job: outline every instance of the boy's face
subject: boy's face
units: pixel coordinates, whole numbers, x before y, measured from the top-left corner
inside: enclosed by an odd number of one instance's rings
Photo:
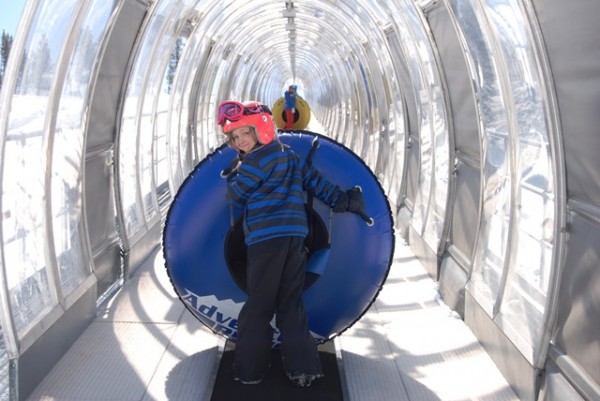
[[[242,151],[246,153],[253,149],[257,142],[256,136],[254,132],[254,128],[250,126],[243,126],[233,130],[231,133],[231,139],[236,147]]]

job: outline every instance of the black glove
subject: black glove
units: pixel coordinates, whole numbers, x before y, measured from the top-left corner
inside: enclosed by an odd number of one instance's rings
[[[340,195],[335,205],[332,209],[334,213],[349,212],[355,213],[359,214],[364,213],[364,200],[361,191],[359,187],[353,187],[355,188],[346,191]]]
[[[335,213],[342,213],[348,211],[349,200],[349,196],[346,192],[342,192],[338,198],[338,199],[335,205],[331,210]]]
[[[235,158],[234,158],[230,164],[230,166],[222,171],[221,174],[222,177],[227,179],[228,182],[232,180],[237,174],[238,173],[238,169],[241,163],[241,158],[237,157]]]
[[[348,197],[348,202],[347,211],[358,214],[364,214],[364,200],[361,189],[358,187],[354,187],[353,189],[345,191]]]

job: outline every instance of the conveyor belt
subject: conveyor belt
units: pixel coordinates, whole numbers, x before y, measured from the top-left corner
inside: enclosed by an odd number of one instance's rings
[[[343,395],[335,349],[333,340],[319,346],[319,351],[325,376],[313,382],[311,386],[306,388],[300,388],[293,385],[285,376],[282,366],[280,353],[277,349],[272,351],[271,367],[267,375],[260,384],[252,385],[245,385],[232,380],[232,365],[235,345],[228,342],[220,360],[219,366],[212,394],[211,401],[233,401],[237,400],[244,401],[303,401],[307,400],[316,401],[343,401]]]

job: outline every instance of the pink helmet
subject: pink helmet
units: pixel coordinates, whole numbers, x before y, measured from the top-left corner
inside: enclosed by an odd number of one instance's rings
[[[227,100],[220,103],[218,110],[218,117],[217,122],[222,128],[224,135],[238,128],[244,126],[253,126],[256,132],[258,142],[265,145],[273,141],[275,134],[275,126],[270,109],[267,106],[255,101],[251,101],[243,103],[231,100]]]

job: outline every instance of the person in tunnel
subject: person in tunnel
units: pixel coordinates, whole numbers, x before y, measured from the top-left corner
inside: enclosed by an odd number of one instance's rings
[[[297,85],[290,85],[284,93],[285,100],[284,107],[285,114],[286,118],[284,129],[293,129],[294,125],[295,111],[296,107]]]
[[[220,104],[218,110],[218,122],[230,145],[238,154],[227,173],[227,199],[233,206],[243,209],[245,242],[247,246],[247,299],[238,316],[238,336],[235,347],[233,369],[234,380],[247,384],[259,384],[269,369],[273,335],[273,330],[270,323],[274,313],[277,328],[281,331],[281,351],[283,366],[287,377],[297,386],[306,387],[323,374],[316,343],[309,330],[308,321],[302,298],[307,258],[305,239],[309,231],[303,193],[307,189],[336,212],[350,212],[359,213],[365,209],[362,194],[353,190],[344,191],[322,177],[316,169],[306,163],[288,146],[281,143],[276,136],[275,125],[268,107],[257,102],[240,102],[228,100]]]

